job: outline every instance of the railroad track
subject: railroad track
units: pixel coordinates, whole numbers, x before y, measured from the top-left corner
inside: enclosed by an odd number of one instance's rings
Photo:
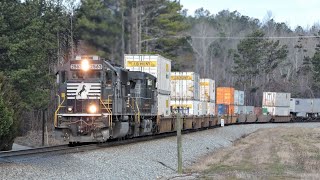
[[[170,132],[168,133],[155,135],[151,136],[147,136],[139,137],[128,139],[116,141],[110,141],[103,143],[90,144],[86,145],[81,145],[71,146],[67,144],[65,145],[53,146],[37,148],[22,150],[14,151],[10,151],[0,152],[0,160],[2,159],[18,157],[24,156],[28,156],[46,154],[59,154],[74,153],[87,151],[94,150],[111,147],[118,146],[135,143],[152,140],[159,139],[172,136],[176,136],[176,132]],[[212,129],[217,127],[218,126],[213,126],[211,127],[196,129],[184,130],[181,134],[186,134],[207,129]],[[237,125],[244,124],[266,124],[269,122],[263,123],[251,122],[253,123],[240,123]],[[293,122],[296,123],[308,123],[306,122]],[[224,126],[235,125],[233,124],[227,124]]]
[[[129,139],[122,140],[118,141],[110,141],[103,143],[99,143],[84,145],[71,146],[67,144],[65,145],[53,146],[37,148],[22,150],[14,151],[10,151],[0,152],[0,160],[2,159],[19,157],[23,157],[36,155],[51,154],[63,154],[72,153],[83,152],[87,151],[94,150],[111,147],[118,146],[135,143],[152,140],[159,139],[172,136],[174,136],[177,134],[174,132],[170,132],[172,133],[161,134],[154,136],[146,136]],[[187,131],[183,133],[189,133],[195,131]]]
[[[13,151],[9,151],[1,152],[0,155],[0,159],[3,158],[18,157],[25,156],[29,156],[42,154],[55,153],[61,153],[66,152],[64,153],[71,152],[77,152],[86,150],[95,149],[96,144],[90,145],[89,145],[70,147],[70,146],[66,144],[67,145],[51,146],[47,147],[35,148],[23,150]]]

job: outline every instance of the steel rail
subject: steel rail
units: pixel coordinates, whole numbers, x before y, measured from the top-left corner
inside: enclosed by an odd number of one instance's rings
[[[176,136],[176,132],[170,132],[166,133],[154,135],[153,135],[137,137],[123,140],[115,140],[109,141],[102,143],[95,143],[87,145],[82,145],[70,146],[69,144],[54,146],[35,148],[22,150],[12,151],[6,151],[0,152],[0,160],[3,159],[8,158],[21,157],[46,154],[52,153],[55,154],[61,154],[74,153],[100,149],[112,147],[119,146],[136,143],[153,140],[160,139],[168,137]],[[198,129],[196,130],[187,130],[182,133],[185,134],[201,130],[202,129]]]
[[[12,151],[8,151],[0,152],[0,159],[3,158],[13,157],[24,156],[36,155],[48,153],[59,152],[75,151],[79,151],[87,149],[91,147],[91,149],[93,145],[75,146],[74,147],[70,146],[67,144],[64,145],[52,146],[36,148],[22,150]]]
[[[75,153],[106,148],[125,145],[136,143],[153,140],[160,139],[168,137],[176,136],[176,132],[174,130],[173,132],[169,132],[160,134],[143,136],[121,140],[113,140],[102,143],[93,143],[93,144],[70,146],[69,144],[54,146],[44,147],[29,149],[13,151],[6,151],[0,152],[0,159],[11,158],[25,156],[29,156],[36,155],[54,153],[59,154]],[[216,126],[205,127],[197,129],[192,129],[184,130],[183,129],[182,134],[187,134],[191,133],[205,130],[209,129],[213,129],[219,127],[218,125],[214,125]],[[250,123],[227,124],[225,126],[235,125],[256,124],[268,124],[271,122],[258,123],[260,122],[252,122]],[[307,122],[282,122],[285,123],[309,123]],[[318,122],[316,121],[309,121],[310,123],[313,122]]]

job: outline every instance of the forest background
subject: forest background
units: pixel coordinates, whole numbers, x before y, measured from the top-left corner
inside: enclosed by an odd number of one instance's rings
[[[52,117],[55,109],[56,93],[55,74],[58,66],[70,60],[74,55],[89,54],[96,54],[121,65],[123,61],[123,55],[132,53],[151,54],[159,54],[173,60],[173,71],[193,71],[199,73],[202,77],[211,78],[216,81],[216,86],[232,86],[246,93],[246,105],[261,106],[262,91],[291,92],[293,97],[302,97],[309,98],[320,97],[320,24],[314,24],[311,28],[305,29],[298,25],[295,29],[290,29],[286,23],[275,22],[272,17],[272,13],[268,12],[263,22],[255,18],[243,15],[236,11],[223,10],[214,15],[202,8],[195,11],[194,16],[188,16],[187,11],[177,1],[169,0],[83,0],[79,3],[73,0],[1,0],[0,5],[0,150],[9,149],[15,137],[41,128],[41,112],[47,108],[47,113],[49,129],[53,129]]]

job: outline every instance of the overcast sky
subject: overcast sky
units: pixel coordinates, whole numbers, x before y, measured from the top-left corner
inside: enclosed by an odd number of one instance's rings
[[[276,22],[285,22],[293,29],[299,25],[305,28],[310,27],[316,23],[320,23],[320,0],[180,0],[181,4],[182,4],[184,9],[189,9],[188,14],[193,15],[195,10],[202,7],[208,10],[212,13],[210,14],[215,14],[222,10],[226,9],[230,11],[234,11],[236,10],[243,15],[244,15],[260,19],[262,21],[266,16],[268,11],[271,11],[273,17]]]

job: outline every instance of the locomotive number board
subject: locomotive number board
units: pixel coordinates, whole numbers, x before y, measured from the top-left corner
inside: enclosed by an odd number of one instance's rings
[[[101,65],[103,64],[90,64],[90,69],[97,70],[101,70],[103,66]],[[81,64],[71,64],[70,67],[70,69],[74,70],[78,70],[81,69]]]

